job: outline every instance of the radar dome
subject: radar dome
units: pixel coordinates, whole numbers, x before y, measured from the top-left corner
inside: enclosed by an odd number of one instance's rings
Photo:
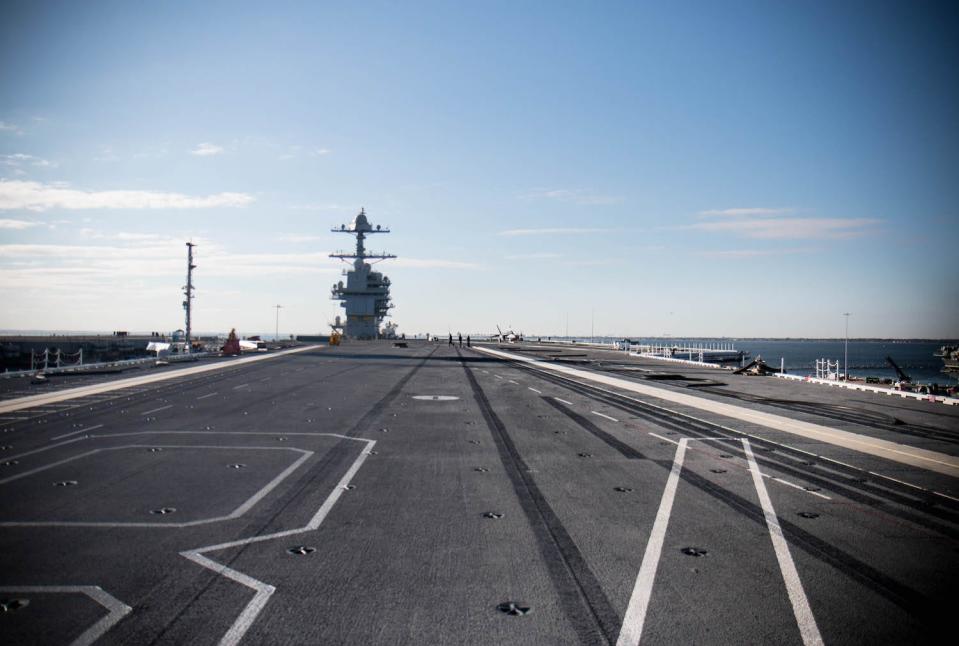
[[[356,216],[352,224],[352,229],[358,231],[368,231],[373,230],[369,222],[365,213],[365,209],[361,209],[360,213]]]

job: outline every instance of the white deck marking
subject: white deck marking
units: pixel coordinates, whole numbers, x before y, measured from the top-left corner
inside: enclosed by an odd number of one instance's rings
[[[538,390],[537,389],[532,387],[528,387],[528,390],[532,391],[539,394],[542,394],[542,391]]]
[[[141,416],[149,415],[149,414],[157,412],[168,409],[173,407],[173,404],[171,404],[160,407],[141,413]]]
[[[611,421],[615,422],[619,422],[619,420],[603,413],[596,411],[591,411],[591,413],[604,418]]]
[[[232,388],[235,390],[243,388],[249,387],[249,383],[245,383],[234,387]]]
[[[494,374],[493,376],[498,379],[503,379],[503,377],[497,374]]]
[[[241,640],[275,591],[275,587],[203,556],[204,553],[254,543],[316,530],[345,491],[345,487],[352,479],[375,445],[377,441],[349,437],[345,439],[365,442],[366,446],[334,488],[324,502],[305,527],[276,533],[251,537],[181,552],[182,556],[204,567],[254,590],[254,596],[219,642],[221,646],[233,646]]]
[[[70,646],[87,646],[93,643],[104,634],[124,616],[131,612],[132,608],[121,602],[98,586],[75,586],[30,586],[4,587],[0,588],[0,593],[25,594],[68,593],[80,593],[84,594],[107,609],[108,614],[92,625],[72,642]]]
[[[210,393],[197,397],[196,400],[200,400],[214,396],[218,394],[219,393],[213,392],[215,393]]]
[[[508,382],[516,385],[520,385],[518,384],[520,383],[514,380],[508,380]]]
[[[772,542],[804,644],[808,646],[821,645],[823,641],[802,586],[800,579],[787,544],[756,462],[748,439],[743,439],[742,443],[749,463],[754,485],[758,494]]]
[[[481,352],[495,356],[532,365],[539,369],[551,371],[599,383],[689,407],[710,412],[775,430],[823,442],[901,463],[926,469],[954,477],[959,477],[959,456],[954,456],[871,437],[723,402],[717,402],[700,397],[671,391],[658,387],[606,375],[597,374],[561,365],[556,365],[519,355],[486,348],[476,348]],[[692,416],[660,406],[661,410],[687,417]],[[626,397],[619,393],[613,393],[621,397]]]
[[[656,574],[682,468],[686,449],[689,441],[712,440],[726,440],[730,438],[681,438],[678,443],[674,460],[648,542],[617,642],[617,646],[634,646],[639,645]],[[748,439],[742,437],[741,441],[750,466],[749,470],[763,510],[765,519],[802,638],[806,646],[821,645],[823,642],[784,537]]]
[[[213,523],[241,517],[274,489],[308,459],[313,456],[315,452],[292,447],[257,446],[201,445],[125,445],[113,447],[98,448],[75,456],[14,475],[0,481],[3,484],[100,452],[132,448],[209,449],[292,451],[302,455],[272,480],[245,501],[228,515],[174,523],[140,522],[96,522],[74,521],[10,521],[0,522],[0,527],[141,527],[149,528],[166,527],[180,528]],[[187,432],[185,433],[209,435],[209,432]],[[112,437],[107,435],[98,437]]]
[[[555,400],[567,405],[571,406],[573,405],[572,402],[567,401],[558,397],[554,397]]]
[[[785,485],[801,490],[806,493],[828,500],[832,500],[832,498],[826,495],[816,492],[807,490],[803,487],[788,481],[762,473],[762,476]],[[652,432],[648,432],[648,434],[661,440],[674,444],[678,444],[678,442]],[[735,438],[697,438],[700,439],[729,439],[735,442]],[[748,465],[744,468],[748,470]]]
[[[631,646],[639,644],[651,595],[656,572],[660,558],[666,530],[673,504],[688,440],[684,438],[679,441],[674,460],[661,500],[652,531],[649,537],[642,562],[626,612],[617,642],[617,646]]]
[[[60,439],[74,435],[94,430],[103,427],[103,424],[96,425],[69,433],[64,434],[53,437],[51,440],[56,440]]]
[[[156,374],[117,380],[105,383],[66,389],[52,393],[33,395],[5,401],[0,404],[0,414],[96,394],[138,386],[185,376],[235,367],[250,363],[317,349],[326,346],[312,345],[278,352],[247,357],[205,365],[166,371]]]

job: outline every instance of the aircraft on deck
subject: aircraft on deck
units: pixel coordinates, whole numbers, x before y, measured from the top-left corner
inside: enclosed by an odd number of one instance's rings
[[[498,334],[497,337],[500,342],[511,343],[521,342],[523,338],[522,332],[518,333],[513,332],[513,330],[509,329],[504,333],[498,324],[497,325]]]

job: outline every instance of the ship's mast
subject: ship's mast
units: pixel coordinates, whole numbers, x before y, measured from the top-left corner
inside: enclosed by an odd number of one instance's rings
[[[364,244],[366,234],[390,233],[390,229],[379,225],[373,226],[368,223],[364,207],[350,226],[342,225],[338,228],[334,227],[330,231],[352,234],[356,236],[356,249],[354,253],[337,252],[329,255],[331,258],[346,259],[376,259],[380,260],[397,258],[395,255],[383,252],[379,253],[367,253]]]
[[[341,251],[330,254],[330,258],[337,258],[344,261],[352,260],[352,269],[343,273],[347,280],[333,285],[331,296],[334,300],[339,300],[345,309],[346,323],[341,325],[338,317],[333,329],[342,329],[347,338],[376,339],[380,333],[379,325],[383,318],[389,315],[389,309],[393,307],[390,298],[390,283],[389,278],[371,268],[371,264],[365,261],[393,259],[395,255],[383,252],[369,252],[365,246],[366,236],[378,233],[390,233],[389,228],[370,224],[364,209],[361,209],[351,224],[332,228],[333,232],[347,233],[356,237],[355,250],[351,253]]]
[[[193,248],[195,244],[191,242],[187,242],[188,254],[187,281],[183,289],[185,295],[185,299],[183,305],[185,312],[185,329],[186,351],[188,353],[192,351],[192,340],[191,342],[192,326],[191,315],[194,287],[192,283],[192,271],[197,267],[193,263]]]

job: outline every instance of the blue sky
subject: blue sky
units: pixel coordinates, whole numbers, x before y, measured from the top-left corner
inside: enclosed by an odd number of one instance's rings
[[[341,268],[326,255],[351,241],[328,231],[364,206],[373,221],[393,228],[371,244],[400,256],[380,266],[393,280],[394,320],[404,332],[491,331],[498,324],[545,336],[569,333],[622,335],[839,336],[847,310],[853,336],[959,337],[959,284],[956,261],[959,146],[957,11],[932,3],[883,2],[477,3],[59,3],[7,2],[0,34],[0,329],[165,330],[181,328],[186,239],[198,242],[196,330],[273,331],[275,304],[281,304],[280,333],[322,333],[339,310],[328,294]]]

